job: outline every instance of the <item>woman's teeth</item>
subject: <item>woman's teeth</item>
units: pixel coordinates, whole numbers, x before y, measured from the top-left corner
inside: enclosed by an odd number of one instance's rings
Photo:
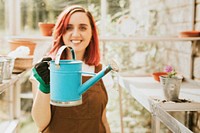
[[[73,44],[77,44],[82,42],[79,40],[73,40],[71,41]]]

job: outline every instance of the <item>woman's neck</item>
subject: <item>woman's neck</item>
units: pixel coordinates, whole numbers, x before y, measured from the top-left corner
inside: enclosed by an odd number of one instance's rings
[[[76,56],[76,60],[82,60],[83,62],[84,58],[84,53],[86,52],[75,52]]]

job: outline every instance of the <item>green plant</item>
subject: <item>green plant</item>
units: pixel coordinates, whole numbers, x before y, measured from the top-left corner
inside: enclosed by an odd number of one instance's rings
[[[168,65],[169,66],[166,66],[164,70],[165,70],[166,73],[167,71],[167,77],[170,78],[175,77],[177,73],[173,67]]]

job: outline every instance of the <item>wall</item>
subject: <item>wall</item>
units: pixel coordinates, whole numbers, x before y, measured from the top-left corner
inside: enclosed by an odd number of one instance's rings
[[[162,36],[179,36],[179,33],[184,30],[192,30],[193,28],[196,30],[200,30],[200,0],[172,0],[174,1],[168,0],[139,0],[141,1],[134,0],[130,0],[131,2],[130,6],[131,12],[131,16],[137,20],[138,24],[138,35],[143,36],[151,35]],[[193,61],[191,57],[192,49],[192,44],[190,41],[186,42],[181,41],[177,42],[170,41],[168,42],[158,42],[159,49],[165,48],[163,55],[163,60],[164,64],[168,64],[172,65],[187,78],[191,78],[192,75],[196,81],[200,82],[200,43],[197,44],[195,49],[194,64],[193,68],[192,67],[189,62]],[[193,128],[194,132],[200,132],[200,113],[196,111],[193,115]],[[193,69],[193,72],[191,70]]]
[[[195,58],[194,61],[194,76],[195,80],[200,81],[200,42],[197,46],[196,50],[197,52],[195,53],[197,53]],[[197,0],[196,3],[196,8],[195,23],[195,28],[196,30],[200,30],[200,0]]]
[[[200,82],[200,43],[198,43],[196,49],[196,57],[194,59],[194,79],[199,82]],[[200,112],[194,112],[193,115],[193,122],[192,120],[193,128],[194,132],[200,132]],[[200,30],[200,0],[196,0],[196,7],[195,22],[195,28],[196,30]]]

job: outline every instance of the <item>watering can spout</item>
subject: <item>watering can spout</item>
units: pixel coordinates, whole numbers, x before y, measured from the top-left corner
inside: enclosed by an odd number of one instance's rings
[[[94,76],[87,81],[79,87],[78,92],[81,96],[84,92],[85,92],[93,85],[97,82],[104,76],[109,72],[112,70],[117,71],[119,70],[117,63],[113,60],[110,64],[103,69]]]

